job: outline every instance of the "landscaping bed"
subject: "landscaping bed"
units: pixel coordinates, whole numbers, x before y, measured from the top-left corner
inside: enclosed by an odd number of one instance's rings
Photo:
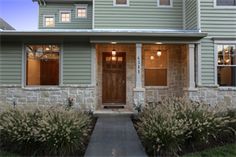
[[[15,108],[9,108],[5,109],[0,112],[0,152],[5,156],[9,156],[8,153],[13,153],[18,155],[27,156],[83,156],[85,152],[87,146],[94,127],[97,120],[89,113],[84,112],[76,110],[71,108],[59,107],[45,107],[41,108],[31,107],[17,107]]]
[[[158,103],[147,104],[143,109],[141,113],[134,119],[134,123],[141,140],[149,156],[179,156],[190,153],[195,152],[201,151],[206,149],[224,145],[231,143],[236,143],[236,136],[235,132],[236,128],[236,110],[222,105],[215,106],[211,106],[203,103],[195,102],[181,98],[174,98],[170,99],[165,99]]]

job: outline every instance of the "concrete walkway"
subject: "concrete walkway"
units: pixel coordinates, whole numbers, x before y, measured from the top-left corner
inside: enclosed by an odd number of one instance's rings
[[[131,120],[129,116],[119,115],[114,116],[110,115],[111,116],[108,115],[104,116],[100,116],[98,119],[94,130],[89,144],[85,154],[85,157],[147,157],[147,156],[141,143]]]

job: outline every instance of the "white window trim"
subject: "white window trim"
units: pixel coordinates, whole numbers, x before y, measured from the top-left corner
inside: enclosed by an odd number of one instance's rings
[[[76,9],[75,14],[76,12],[75,17],[76,18],[83,19],[87,19],[88,15],[88,4],[76,4],[76,8],[75,6]],[[79,17],[78,14],[78,8],[85,8],[86,10],[86,16],[84,17]]]
[[[127,0],[127,4],[116,4],[116,0],[113,0],[113,6],[116,7],[129,7],[129,0]]]
[[[236,6],[218,6],[217,4],[217,0],[214,0],[214,8],[221,9],[235,9],[236,7]]]
[[[54,28],[56,24],[55,23],[55,15],[43,15],[43,27],[48,28]],[[53,17],[54,21],[54,26],[48,27],[50,26],[46,26],[46,17]]]
[[[160,5],[160,0],[157,0],[157,7],[164,8],[172,8],[173,6],[173,0],[170,0],[170,5]]]
[[[71,11],[69,10],[60,10],[59,13],[59,22],[62,23],[71,23]],[[70,14],[70,18],[68,22],[63,22],[62,19],[61,13],[62,14],[63,13],[69,13]]]
[[[36,88],[45,89],[52,89],[50,88],[60,87],[64,85],[63,82],[63,56],[64,52],[63,45],[64,47],[63,43],[59,44],[61,43],[56,44],[56,42],[54,45],[58,45],[60,46],[59,57],[59,84],[57,85],[27,85],[27,67],[27,57],[26,46],[32,44],[30,45],[34,45],[35,44],[29,43],[25,43],[27,44],[22,44],[22,75],[22,85],[21,85],[23,89],[38,89]],[[48,43],[50,44],[41,44],[43,45],[52,45],[54,44]],[[35,45],[40,45],[40,44],[36,43]]]
[[[224,87],[226,86],[220,86],[218,83],[218,65],[219,67],[218,62],[218,51],[217,46],[220,45],[236,45],[236,40],[215,40],[214,43],[214,65],[215,63],[214,67],[215,75],[214,73],[215,81],[215,85],[220,89],[235,88],[236,90],[236,87],[234,86],[230,86]],[[231,65],[231,67],[235,67],[236,65]],[[228,65],[223,65],[226,66]]]

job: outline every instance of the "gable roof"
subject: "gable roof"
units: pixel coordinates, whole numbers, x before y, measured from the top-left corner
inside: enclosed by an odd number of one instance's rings
[[[5,30],[15,30],[15,28],[14,28],[4,20],[0,17],[0,29]]]

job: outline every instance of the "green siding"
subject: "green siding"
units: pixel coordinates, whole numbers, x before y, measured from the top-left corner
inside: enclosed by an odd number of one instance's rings
[[[113,6],[113,0],[96,0],[94,5],[95,11],[94,27],[97,29],[154,29],[183,29],[183,19],[182,0],[173,0],[173,8],[163,8],[157,7],[157,0],[130,0],[128,7]]]
[[[63,52],[64,50],[63,57],[63,83],[66,84],[91,84],[91,46],[87,43],[66,43],[65,42]]]
[[[198,6],[197,2],[198,3],[197,1],[199,0],[185,0],[185,29],[190,30],[197,30],[198,28],[198,11],[197,4]]]
[[[19,43],[11,43],[7,42],[9,43],[1,43],[0,50],[0,84],[10,85],[15,84],[20,85],[21,83],[21,71],[22,49],[22,45]]]
[[[87,18],[77,18],[76,15],[76,4],[58,4],[52,3],[54,4],[48,4],[45,6],[40,6],[39,9],[39,29],[91,29],[92,27],[92,5],[90,2],[88,5],[88,9]],[[51,28],[47,28],[43,27],[43,16],[45,15],[54,15],[55,17],[55,27]],[[62,10],[70,10],[71,12],[71,22],[69,23],[60,23],[59,16],[59,11],[61,11]],[[79,4],[81,4],[80,2]]]
[[[204,32],[208,33],[208,37],[201,41],[202,63],[202,81],[203,85],[214,85],[214,72],[215,74],[214,65],[214,44],[212,38],[216,37],[225,38],[235,38],[236,36],[236,8],[234,9],[224,9],[214,8],[214,5],[213,0],[201,0],[201,28],[202,32]]]

